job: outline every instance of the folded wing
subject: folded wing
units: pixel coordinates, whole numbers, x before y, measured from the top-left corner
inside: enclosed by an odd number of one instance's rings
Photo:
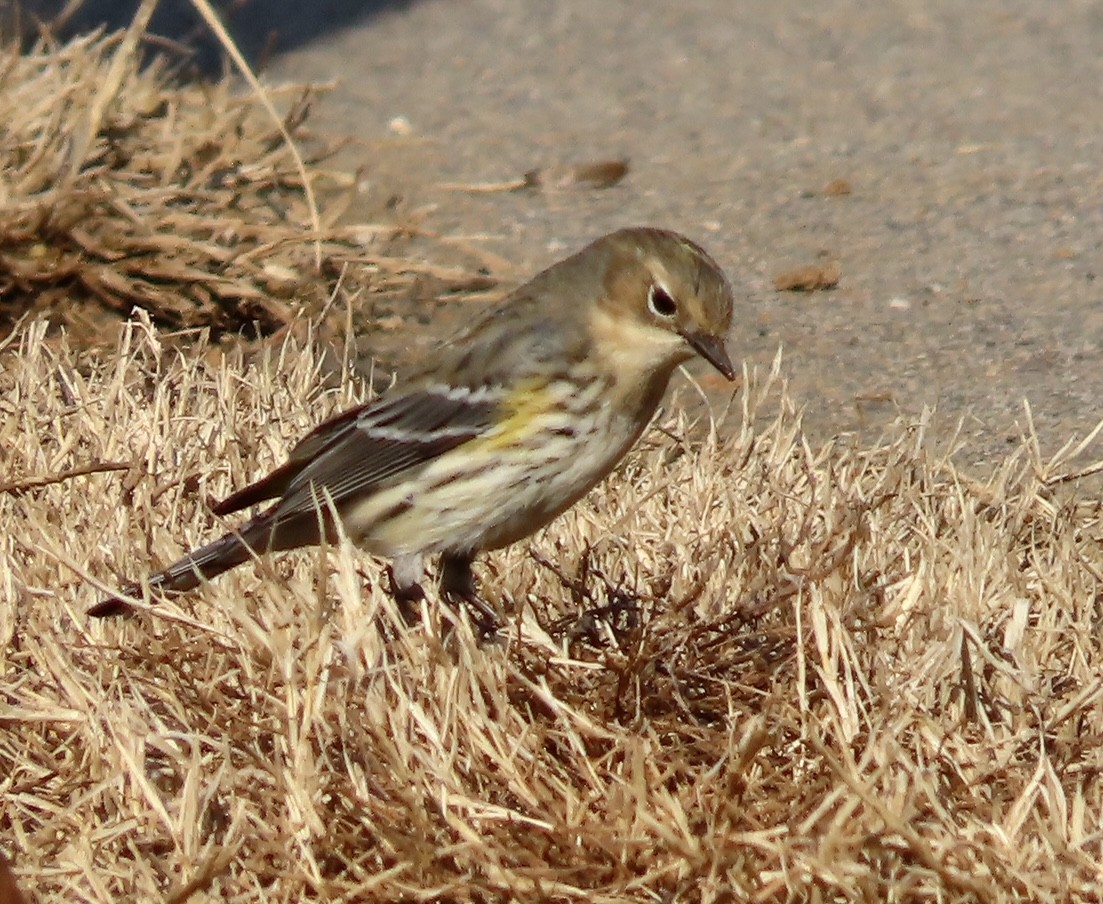
[[[502,394],[500,388],[451,386],[440,384],[372,402],[345,412],[318,426],[294,448],[287,462],[264,478],[234,494],[214,507],[215,514],[227,514],[272,498],[283,497],[278,507],[280,520],[315,509],[317,499],[327,493],[336,503],[370,491],[478,436],[493,425]]]

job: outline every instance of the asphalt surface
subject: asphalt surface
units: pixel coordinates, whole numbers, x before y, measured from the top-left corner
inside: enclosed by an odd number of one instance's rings
[[[682,230],[711,250],[729,272],[740,298],[732,354],[765,367],[781,345],[786,373],[814,440],[857,431],[874,435],[899,414],[910,418],[932,405],[947,428],[962,417],[969,461],[995,461],[1016,437],[1027,399],[1046,450],[1103,419],[1103,52],[1103,6],[1095,0],[996,0],[862,3],[839,0],[699,0],[674,4],[616,0],[419,0],[403,3],[334,3],[304,20],[305,4],[254,2],[234,21],[252,49],[277,36],[268,79],[336,81],[314,125],[357,138],[342,162],[364,167],[364,213],[401,197],[401,211],[429,228],[470,237],[514,263],[516,281],[606,231],[628,224],[655,224]],[[627,179],[612,188],[474,194],[441,188],[441,184],[507,181],[535,167],[623,157],[631,162]],[[838,260],[842,277],[834,291],[777,293],[772,277],[794,266]],[[823,190],[832,180],[846,180],[852,191],[839,197]]]

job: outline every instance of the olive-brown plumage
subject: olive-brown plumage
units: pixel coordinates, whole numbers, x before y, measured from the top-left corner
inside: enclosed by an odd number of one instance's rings
[[[425,557],[441,555],[444,592],[474,598],[469,564],[478,552],[508,545],[547,525],[611,472],[651,420],[676,366],[698,355],[731,380],[735,376],[725,345],[732,318],[733,293],[719,266],[699,246],[675,232],[636,227],[609,234],[537,275],[440,348],[438,355],[384,396],[330,419],[305,436],[280,468],[214,507],[220,516],[268,502],[261,512],[217,540],[194,551],[148,580],[153,591],[185,591],[259,554],[319,543],[337,513],[345,533],[366,550],[392,560],[395,589],[402,597],[419,594]],[[120,597],[110,597],[89,610],[95,616],[121,614],[131,607]]]

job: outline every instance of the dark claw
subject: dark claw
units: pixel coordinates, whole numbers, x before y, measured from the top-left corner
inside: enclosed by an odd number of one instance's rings
[[[479,617],[475,621],[482,637],[492,636],[498,631],[500,624],[498,614],[478,593],[471,567],[472,558],[446,555],[442,559],[441,582],[441,593],[453,604],[460,603],[468,605],[477,612]]]
[[[401,618],[407,626],[412,626],[417,624],[420,618],[417,604],[425,598],[425,593],[420,584],[400,585],[395,577],[393,567],[389,565],[386,571],[390,587],[390,591],[397,604]]]

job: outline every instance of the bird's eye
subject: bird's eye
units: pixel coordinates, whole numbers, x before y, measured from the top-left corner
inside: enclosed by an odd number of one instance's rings
[[[651,312],[657,316],[666,319],[674,317],[677,312],[677,304],[670,294],[662,287],[658,285],[652,285],[648,294],[648,306]]]

